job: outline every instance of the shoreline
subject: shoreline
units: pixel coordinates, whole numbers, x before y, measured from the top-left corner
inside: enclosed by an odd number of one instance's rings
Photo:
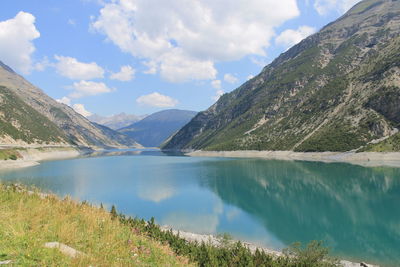
[[[36,148],[26,147],[19,147],[13,149],[23,157],[16,160],[0,160],[0,170],[5,170],[23,168],[39,165],[41,161],[52,160],[58,160],[75,158],[81,155],[81,151],[75,148],[71,147],[40,147]]]
[[[400,167],[400,152],[362,152],[358,153],[354,152],[304,152],[282,151],[253,151],[249,150],[237,151],[207,151],[197,150],[190,152],[186,152],[185,155],[193,157],[214,157],[237,158],[253,158],[270,159],[294,161],[295,160],[309,161],[324,162],[328,163],[337,162],[347,163],[369,167],[387,166],[392,167]]]
[[[197,242],[201,243],[202,242],[209,243],[213,246],[217,247],[223,245],[222,239],[216,236],[209,234],[210,235],[204,234],[200,234],[173,229],[172,227],[163,225],[165,226],[160,226],[161,231],[167,231],[171,230],[174,235],[178,235],[182,238],[189,242]],[[233,243],[239,241],[245,246],[253,253],[258,249],[263,251],[267,254],[274,256],[282,256],[284,252],[256,245],[256,244],[251,243],[240,240],[232,239],[228,242]],[[357,262],[346,260],[339,259],[340,263],[345,267],[357,267],[361,266],[374,267],[379,267],[379,265],[375,265],[363,262]]]

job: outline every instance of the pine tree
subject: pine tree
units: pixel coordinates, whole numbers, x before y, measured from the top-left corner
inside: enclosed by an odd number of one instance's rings
[[[116,209],[114,205],[113,204],[110,212],[113,219],[115,219],[118,215]]]

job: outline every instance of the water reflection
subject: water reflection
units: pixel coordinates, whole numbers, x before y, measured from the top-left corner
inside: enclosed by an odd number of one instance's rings
[[[251,214],[280,240],[286,244],[296,241],[307,242],[314,239],[327,241],[337,254],[354,257],[360,259],[379,260],[393,263],[400,262],[400,210],[397,205],[400,201],[400,169],[390,168],[367,168],[345,164],[334,163],[330,164],[311,162],[293,162],[253,160],[242,159],[229,161],[208,162],[208,169],[212,170],[212,174],[201,184],[219,195],[224,202],[234,205]]]
[[[19,181],[52,191],[60,195],[68,194],[78,199],[108,205],[115,204],[120,212],[148,219],[154,216],[159,223],[169,225],[182,230],[204,233],[214,233],[228,232],[239,238],[277,249],[297,241],[305,243],[314,239],[327,241],[336,255],[392,265],[400,261],[400,211],[398,207],[400,200],[400,169],[383,167],[369,168],[340,163],[294,162],[272,160],[199,158],[168,156],[159,151],[108,151],[89,155],[85,158],[61,161],[47,162],[35,167],[0,174],[2,180]]]

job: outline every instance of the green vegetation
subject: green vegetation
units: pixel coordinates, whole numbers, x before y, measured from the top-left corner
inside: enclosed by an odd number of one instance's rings
[[[204,243],[188,242],[171,231],[163,231],[152,219],[148,222],[118,214],[114,205],[109,213],[102,208],[93,207],[85,202],[77,203],[67,198],[62,200],[52,195],[44,196],[37,192],[33,194],[16,185],[6,186],[0,184],[0,260],[12,260],[13,264],[25,266],[173,266],[253,266],[320,267],[340,266],[338,261],[328,256],[328,249],[324,248],[321,242],[314,241],[303,249],[298,243],[285,250],[283,256],[273,256],[257,249],[254,254],[244,245],[240,242],[233,242],[229,235],[222,235],[222,245],[217,247]],[[44,243],[55,241],[65,244],[78,250],[84,254],[76,258],[70,258],[57,250],[45,248]]]
[[[0,149],[0,160],[17,160],[18,158],[22,158],[22,157],[18,151],[14,149]]]
[[[30,143],[38,142],[38,143],[61,142],[65,140],[65,136],[54,123],[24,102],[10,90],[0,85],[0,136],[8,135],[15,140],[21,140]]]
[[[39,194],[30,194],[16,186],[6,186],[0,184],[0,261],[11,260],[13,266],[144,266],[186,266],[188,262],[185,258],[175,256],[173,252],[166,246],[143,235],[133,232],[131,228],[112,218],[109,213],[102,209],[92,207],[84,203],[80,204],[68,199],[61,200],[54,196],[48,196],[42,199]],[[44,248],[45,243],[55,241],[65,244],[86,254],[76,258],[71,258],[54,249]]]
[[[400,152],[400,133],[397,133],[387,139],[376,144],[369,144],[358,151],[359,152]]]
[[[278,267],[282,266],[289,267],[298,267],[302,266],[306,267],[326,267],[341,266],[338,260],[329,257],[327,248],[323,247],[321,242],[314,241],[304,248],[298,243],[284,250],[283,256],[275,256],[268,254],[261,250],[257,250],[253,253],[243,244],[240,241],[234,242],[230,240],[230,236],[225,234],[221,237],[221,246],[217,247],[206,243],[189,242],[172,233],[172,231],[162,231],[159,226],[155,224],[153,218],[147,223],[143,220],[132,218],[128,218],[121,214],[117,215],[115,207],[112,210],[115,218],[118,218],[121,223],[133,227],[134,231],[169,245],[172,250],[178,255],[187,257],[192,262],[200,266],[265,266]]]
[[[334,124],[320,130],[296,148],[295,151],[300,152],[312,152],[335,151],[339,151],[343,152],[358,148],[365,143],[361,136],[359,132],[355,130],[340,124]]]

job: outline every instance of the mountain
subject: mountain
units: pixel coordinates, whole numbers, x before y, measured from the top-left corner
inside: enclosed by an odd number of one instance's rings
[[[164,141],[192,119],[198,112],[193,111],[173,109],[169,110],[165,110],[151,114],[142,120],[131,125],[127,127],[122,128],[118,131],[129,136],[133,138],[146,147],[157,147],[161,145]]]
[[[15,72],[0,60],[0,144],[5,145],[25,145],[29,144],[42,145],[68,145],[97,148],[114,147],[136,147],[140,146],[135,140],[106,127],[100,126],[92,123],[68,106],[60,103],[49,97],[41,90],[31,84]]]
[[[122,113],[114,115],[105,117],[106,116],[101,116],[96,114],[90,115],[92,116],[87,117],[90,121],[106,126],[114,130],[116,130],[130,125],[145,118],[148,115],[141,115],[139,116],[131,114]]]
[[[230,93],[224,95],[206,111],[199,113],[164,145],[164,149],[242,150],[283,150],[306,151],[347,151],[360,148],[373,141],[382,140],[396,133],[400,122],[400,0],[366,0],[357,4],[336,21],[327,25],[317,33],[305,39],[281,55],[263,69],[258,75]],[[376,145],[368,145],[367,149],[376,149]],[[400,140],[397,136],[388,138],[392,140]],[[394,142],[383,141],[390,145]]]

